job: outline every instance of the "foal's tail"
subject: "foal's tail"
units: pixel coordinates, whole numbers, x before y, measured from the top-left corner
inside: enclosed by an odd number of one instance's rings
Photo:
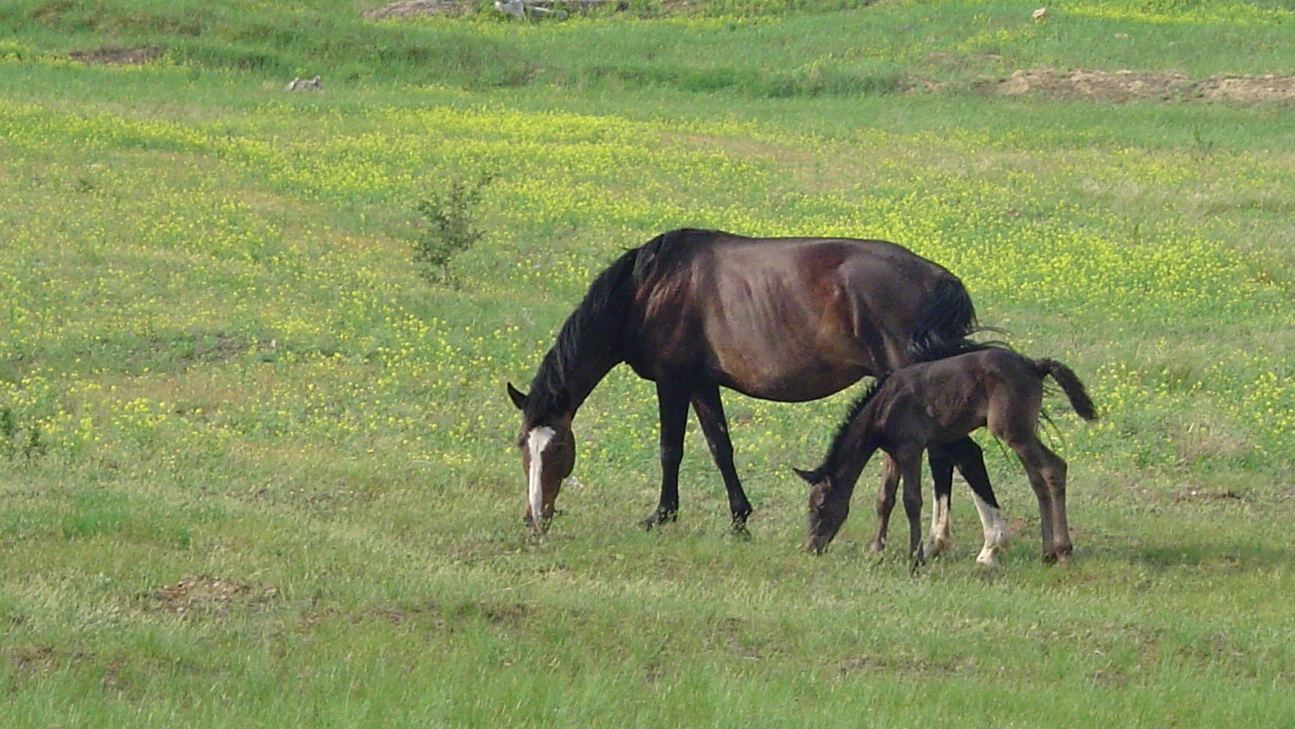
[[[1085,387],[1074,371],[1061,362],[1048,358],[1034,360],[1034,365],[1040,376],[1051,375],[1056,382],[1061,386],[1076,413],[1083,419],[1092,421],[1098,418],[1095,406],[1087,392]]]

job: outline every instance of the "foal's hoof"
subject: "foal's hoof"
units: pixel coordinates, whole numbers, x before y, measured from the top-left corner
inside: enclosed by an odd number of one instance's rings
[[[948,550],[951,546],[951,542],[942,538],[928,540],[926,544],[925,549],[925,555],[932,558],[937,557]]]
[[[915,576],[920,568],[926,565],[925,555],[922,548],[920,547],[911,555],[910,568],[910,575]]]
[[[1066,546],[1043,553],[1043,561],[1047,564],[1068,563],[1073,554],[1073,546]]]
[[[523,516],[523,523],[528,532],[530,532],[531,536],[538,537],[542,536],[547,532],[550,525],[551,519],[543,519],[537,524],[533,518],[529,516]]]

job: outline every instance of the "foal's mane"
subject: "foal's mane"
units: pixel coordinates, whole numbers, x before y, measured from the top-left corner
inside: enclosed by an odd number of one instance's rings
[[[885,372],[876,377],[872,383],[856,398],[847,411],[846,415],[837,427],[832,439],[831,444],[820,468],[822,470],[830,470],[844,454],[850,430],[853,423],[881,390],[891,373]]]
[[[641,248],[627,250],[596,277],[583,298],[561,327],[553,346],[546,354],[532,381],[527,411],[537,413],[547,413],[566,409],[570,380],[580,360],[593,356],[592,347],[610,348],[619,346],[619,335],[630,300],[635,267]]]
[[[936,361],[968,353],[993,349],[1004,349],[1010,351],[1015,351],[1006,341],[996,340],[979,341],[964,337],[957,337],[952,339],[935,341],[931,340],[914,344],[910,349],[911,360],[910,364]],[[975,331],[1001,331],[985,327],[977,327]]]
[[[992,349],[1004,349],[1011,350],[1010,346],[1000,341],[977,341],[962,336],[950,339],[929,339],[923,342],[915,343],[911,350],[912,364],[935,361],[967,353]],[[844,456],[852,425],[877,395],[893,372],[889,371],[879,375],[853,402],[835,432],[827,455],[824,460],[824,467],[834,464]]]

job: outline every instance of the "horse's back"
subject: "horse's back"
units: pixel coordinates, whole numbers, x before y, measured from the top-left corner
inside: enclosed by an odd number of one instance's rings
[[[661,234],[639,249],[635,270],[638,345],[630,363],[645,377],[704,376],[752,396],[779,400],[810,400],[829,395],[864,377],[904,363],[909,343],[939,282],[960,284],[948,271],[896,244],[880,240],[810,237],[752,238],[719,231],[684,229]]]

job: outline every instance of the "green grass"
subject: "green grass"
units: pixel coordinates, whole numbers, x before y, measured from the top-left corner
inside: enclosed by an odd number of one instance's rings
[[[0,7],[0,671],[3,726],[781,726],[1289,726],[1295,718],[1291,556],[1295,265],[1289,221],[1295,186],[1295,127],[1288,103],[1130,102],[995,95],[993,82],[1038,66],[1180,72],[1190,77],[1295,72],[1289,3],[1061,3],[1039,24],[1013,2],[634,4],[628,12],[519,25],[483,12],[457,20],[363,21],[356,3],[71,3],[19,0]],[[727,398],[739,469],[757,508],[751,542],[728,539],[725,497],[699,432],[689,431],[681,522],[649,535],[634,526],[656,504],[655,407],[651,385],[617,369],[575,419],[581,455],[549,536],[528,538],[508,381],[523,385],[593,275],[625,248],[683,224],[757,233],[849,234],[892,238],[949,266],[968,282],[984,323],[1006,327],[1022,350],[1067,361],[1087,382],[1105,418],[1090,426],[1060,415],[1051,438],[1070,463],[1075,563],[1056,569],[1038,563],[1037,511],[1018,465],[990,441],[986,459],[1016,536],[998,572],[976,568],[976,518],[961,488],[954,498],[955,551],[910,579],[903,559],[865,553],[874,470],[865,474],[853,517],[824,558],[800,554],[805,496],[789,467],[816,463],[850,395],[796,406]],[[433,189],[490,172],[478,219],[486,237],[452,262],[457,287],[428,285],[413,260],[421,200]],[[72,62],[68,53],[106,47],[159,47],[161,56],[140,68]],[[323,74],[322,93],[282,91],[291,76]]]

